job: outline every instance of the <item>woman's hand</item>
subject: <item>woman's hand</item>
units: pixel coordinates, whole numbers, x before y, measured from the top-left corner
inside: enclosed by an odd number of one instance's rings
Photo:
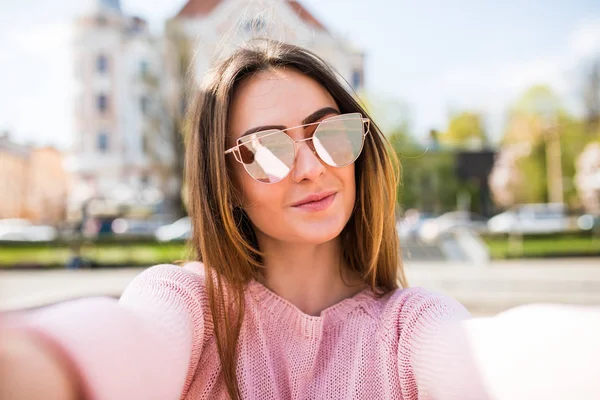
[[[66,364],[52,347],[32,333],[13,330],[4,331],[0,330],[0,400],[30,400],[43,398],[49,400],[78,400],[78,388],[73,377]]]

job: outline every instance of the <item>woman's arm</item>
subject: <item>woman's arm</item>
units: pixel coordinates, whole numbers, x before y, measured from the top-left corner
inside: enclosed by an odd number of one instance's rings
[[[49,400],[79,400],[79,389],[77,379],[71,372],[66,362],[48,345],[34,335],[16,331],[5,331],[0,333],[0,400],[34,400],[43,397]]]
[[[600,309],[557,305],[529,305],[518,307],[491,318],[478,318],[457,322],[448,321],[437,326],[433,323],[413,350],[413,366],[419,391],[419,398],[446,399],[497,399],[501,400],[538,399],[550,400],[569,399],[600,399]]]
[[[202,278],[175,266],[162,265],[145,270],[128,286],[119,302],[113,299],[93,298],[68,302],[7,318],[5,330],[23,332],[43,344],[43,348],[29,345],[28,350],[39,349],[38,356],[41,360],[55,353],[53,366],[62,365],[57,375],[81,387],[84,399],[104,400],[133,399],[179,399],[189,385],[203,342],[204,325],[203,302],[203,283]],[[30,374],[30,387],[45,393],[44,381],[38,381],[36,375]],[[57,372],[57,368],[49,367],[49,373]]]

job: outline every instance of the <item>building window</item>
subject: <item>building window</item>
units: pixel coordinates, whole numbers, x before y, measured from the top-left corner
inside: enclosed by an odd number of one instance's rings
[[[354,70],[352,73],[352,87],[356,90],[361,88],[363,83],[362,82],[362,71],[358,70]]]
[[[96,62],[97,72],[103,74],[108,72],[108,57],[104,55],[99,55],[97,58]]]
[[[97,106],[98,110],[100,113],[104,113],[107,111],[108,107],[108,99],[106,95],[102,94],[97,96]]]
[[[140,74],[142,77],[143,78],[147,78],[149,74],[149,66],[148,62],[143,60],[143,61],[140,62]]]
[[[142,137],[142,153],[145,155],[149,155],[151,150],[150,147],[150,140],[145,132],[144,135]]]
[[[146,134],[145,133],[142,137],[142,151],[144,155],[146,155],[150,153],[150,146],[148,138]]]
[[[143,114],[147,114],[149,109],[149,100],[147,96],[142,96],[140,99],[140,109]]]
[[[98,134],[97,139],[97,147],[98,151],[104,153],[108,151],[109,145],[109,140],[108,135],[106,132],[102,132]]]

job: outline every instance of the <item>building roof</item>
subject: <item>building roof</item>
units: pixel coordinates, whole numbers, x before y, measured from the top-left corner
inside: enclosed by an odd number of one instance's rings
[[[205,16],[211,13],[223,0],[188,0],[187,2],[177,15],[177,17],[192,18]],[[295,0],[286,0],[286,2],[299,17],[300,19],[313,26],[321,30],[327,30],[325,26],[299,2]]]
[[[177,15],[177,17],[181,17],[192,18],[194,17],[205,16],[211,13],[216,6],[220,4],[222,0],[188,0],[187,2]]]
[[[325,31],[327,30],[325,26],[312,14],[299,2],[294,0],[288,0],[287,3],[291,6],[294,11],[299,17],[301,19],[308,23],[308,24]]]

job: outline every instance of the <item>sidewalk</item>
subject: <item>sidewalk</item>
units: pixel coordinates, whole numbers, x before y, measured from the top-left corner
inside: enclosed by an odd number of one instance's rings
[[[411,286],[420,286],[450,295],[462,303],[474,313],[480,315],[493,314],[524,303],[543,302],[594,305],[600,306],[600,259],[529,260],[495,262],[485,265],[471,265],[446,262],[407,262],[406,274]],[[135,268],[127,269],[32,271],[0,271],[0,310],[10,310],[35,307],[79,297],[105,295],[118,297],[126,286],[142,270]]]

